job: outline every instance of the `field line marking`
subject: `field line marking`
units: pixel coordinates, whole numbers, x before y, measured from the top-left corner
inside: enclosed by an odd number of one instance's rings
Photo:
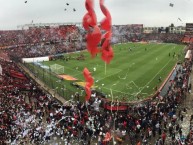
[[[121,69],[120,69],[112,68],[119,71],[117,72],[116,72],[107,76],[103,77],[97,80],[99,80],[99,81],[104,79],[112,75],[114,75],[119,73],[123,70]],[[82,72],[76,69],[73,69],[67,66],[63,66],[71,70],[79,72],[76,74],[71,76],[76,76],[82,74]],[[57,64],[59,64],[58,62]],[[83,61],[83,63],[84,63],[84,62]],[[86,63],[85,62],[85,64],[86,64]],[[61,64],[60,63],[60,65],[61,65]]]
[[[99,81],[104,79],[110,76],[120,73],[122,70],[120,68],[119,71],[106,76],[99,79],[97,80]]]
[[[136,95],[137,95],[142,92],[142,89],[143,91],[145,87],[156,78],[157,75],[167,66],[172,59],[170,59],[157,73],[155,75],[148,83],[147,81],[147,85],[146,83],[142,88]]]
[[[117,90],[113,89],[114,92],[117,92],[127,95],[135,96],[136,93],[132,93],[128,92],[126,92],[128,93]],[[110,90],[110,88],[104,87],[102,87],[108,90]],[[142,93],[145,94],[149,94],[147,93]]]
[[[129,95],[131,93],[127,93],[117,90],[113,89],[113,91],[118,92],[124,94],[128,94]],[[111,89],[107,87],[106,87],[101,87],[106,89],[109,90]]]
[[[128,83],[133,83],[135,86],[139,91],[140,92],[129,93],[130,92],[126,92],[128,93],[124,92],[116,90],[112,90],[118,92],[125,94],[132,94],[132,96],[136,96],[140,93],[141,93],[144,88],[152,81],[153,81],[154,78],[165,68],[172,59],[173,58],[171,58],[166,65],[163,66],[156,74],[152,79],[148,82],[147,83],[145,86],[141,87],[137,86],[135,82],[131,81]],[[110,88],[104,87],[102,87],[108,90],[110,90]],[[164,45],[162,47],[161,45],[161,49],[163,47],[167,47]],[[121,71],[117,72],[117,75],[119,72]],[[102,78],[104,79],[107,77]],[[101,80],[103,79],[98,79]],[[110,74],[109,76],[111,76]]]
[[[96,63],[94,64],[97,65],[97,66],[102,68],[105,67]],[[111,68],[119,71],[122,71],[122,69],[116,68],[112,67],[114,68]],[[84,61],[78,61],[85,64],[90,64],[85,62],[87,61],[82,62]],[[95,67],[94,65],[93,67]],[[70,61],[70,63],[71,63],[71,62]],[[64,65],[64,67],[65,67],[65,66]]]

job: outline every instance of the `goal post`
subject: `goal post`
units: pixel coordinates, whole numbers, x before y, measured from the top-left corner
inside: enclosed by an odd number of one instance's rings
[[[50,65],[50,67],[51,71],[57,74],[63,74],[64,72],[64,66],[57,64],[52,64],[54,65]]]

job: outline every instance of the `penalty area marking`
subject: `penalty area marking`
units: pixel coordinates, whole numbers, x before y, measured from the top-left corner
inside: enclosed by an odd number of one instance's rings
[[[165,64],[155,75],[149,82],[146,82],[148,83],[144,86],[142,88],[138,93],[138,94],[142,92],[142,89],[143,91],[145,87],[154,80],[157,75],[167,66],[172,59],[171,58],[168,62],[168,63]]]
[[[139,92],[134,93],[130,94],[132,93],[126,93],[121,91],[115,90],[113,88],[113,91],[122,93],[123,94],[129,94],[127,95],[131,94],[133,97],[134,96],[136,96],[143,91],[146,86],[151,83],[160,72],[167,66],[172,59],[170,59],[159,71],[155,74],[153,78],[142,87],[138,87],[134,82],[133,81],[134,85],[136,85],[136,87],[141,88],[141,90],[139,90]],[[110,90],[110,89],[106,87],[102,87],[108,90]],[[132,94],[134,94],[136,95],[133,95]]]

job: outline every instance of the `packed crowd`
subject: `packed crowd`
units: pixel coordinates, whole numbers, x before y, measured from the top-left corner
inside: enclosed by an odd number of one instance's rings
[[[193,35],[185,35],[182,40],[182,42],[190,44],[188,43],[191,43],[192,45],[193,41]]]
[[[16,48],[11,48],[6,50],[6,52],[11,58],[15,57],[20,58],[30,58],[34,57],[49,56],[63,53],[67,53],[71,52],[78,51],[82,50],[84,47],[82,46],[80,41],[72,42],[64,41],[66,42],[54,43],[55,44],[49,43],[45,44],[43,43],[40,45],[34,45],[20,46]]]
[[[84,38],[85,32],[82,28],[74,25],[67,25],[65,26],[51,27],[51,26],[35,28],[35,27],[24,30],[20,30],[0,31],[0,48],[8,47],[7,53],[11,56],[19,58],[28,57],[36,57],[52,55],[80,50],[86,49],[85,42]],[[112,27],[113,35],[111,40],[113,44],[116,43],[123,42],[121,43],[129,42],[148,41],[146,42],[152,41],[170,43],[180,43],[183,39],[183,34],[169,34],[171,33],[163,34],[142,34],[143,29],[143,25],[113,25]]]
[[[183,34],[167,33],[163,33],[159,34],[155,33],[151,33],[149,34],[143,34],[143,41],[154,41],[158,42],[171,43],[181,43],[184,36]]]
[[[103,101],[93,94],[89,102],[79,102],[79,94],[75,94],[69,102],[65,104],[61,104],[49,94],[39,88],[35,82],[22,73],[21,69],[14,62],[0,61],[2,68],[2,73],[0,83],[0,144],[46,144],[52,142],[68,145],[75,144],[87,144],[96,143],[99,145],[107,145],[113,142],[119,144],[129,143],[132,145],[138,145],[152,143],[156,145],[163,145],[168,139],[172,139],[169,144],[173,145],[185,143],[191,145],[192,137],[184,137],[184,133],[180,124],[184,121],[185,108],[179,108],[180,104],[185,98],[187,93],[190,88],[188,81],[192,66],[192,61],[186,61],[177,69],[177,73],[174,79],[170,81],[170,85],[166,96],[157,95],[156,99],[141,104],[137,104],[128,107],[127,111],[124,112],[104,110],[102,105]],[[75,48],[78,49],[82,47],[74,47],[80,43],[72,43],[72,37],[65,37],[68,33],[68,29],[62,27],[57,31],[50,28],[36,29],[26,37],[23,35],[32,29],[22,32],[18,31],[16,36],[14,32],[0,33],[2,47],[3,46],[19,44],[26,42],[31,45],[17,46],[17,49],[9,49],[8,54],[12,56],[23,57],[33,57],[61,53],[70,51]],[[173,34],[157,34],[155,38],[154,34],[149,34],[145,40],[157,40],[165,42],[173,42],[177,43],[181,40],[181,35]],[[16,38],[11,41],[7,39],[12,36]],[[34,43],[39,43],[43,40],[42,44],[35,45]],[[190,132],[193,132],[193,128],[190,127]],[[70,32],[74,31],[73,25],[71,31],[70,27]],[[50,40],[55,43],[50,45]],[[68,40],[63,42],[63,38]],[[49,45],[45,43],[49,41]],[[113,105],[120,105],[113,103]],[[62,41],[58,43],[61,39]]]
[[[112,38],[112,43],[127,42],[136,40],[140,41],[141,39],[142,34],[143,30],[143,25],[141,24],[142,25],[138,24],[140,25],[136,24],[132,24],[134,25],[113,25],[112,28],[113,35]]]
[[[69,107],[69,105],[61,104],[53,98],[48,94],[38,88],[38,87],[33,81],[23,74],[23,78],[11,74],[10,71],[11,70],[15,72],[21,76],[21,71],[15,63],[2,60],[0,60],[0,63],[3,69],[1,84],[0,97],[0,144],[37,144],[41,144],[49,141],[55,136],[63,138],[66,141],[61,144],[67,144],[71,142],[73,136],[73,140],[81,135],[84,142],[86,142],[87,134],[89,129],[86,125],[90,126],[89,119],[89,112],[91,111],[90,107],[85,104],[80,102],[77,100],[76,104],[72,103]],[[15,82],[19,84],[25,84],[26,88],[18,86]],[[95,109],[98,106],[95,100]],[[100,114],[97,109],[96,113],[100,116]]]
[[[15,46],[23,44],[35,44],[43,42],[58,41],[70,39],[77,39],[79,34],[79,30],[77,26],[73,25],[63,25],[65,26],[60,26],[54,27],[50,26],[40,27],[30,27],[29,29],[19,30],[12,30],[0,31],[0,47],[9,46]]]
[[[168,43],[181,43],[184,37],[184,34],[166,33],[147,33],[149,34],[142,33],[143,27],[140,25],[132,25],[129,27],[126,26],[128,25],[117,25],[112,27],[113,29],[113,34],[114,34],[112,38],[112,43],[127,42],[137,42],[141,41],[152,42]],[[133,29],[133,31],[131,30],[129,29]],[[135,29],[136,28],[138,29]]]
[[[100,145],[106,145],[115,142],[120,145],[125,143],[136,144],[143,144],[154,143],[157,145],[162,145],[169,138],[171,138],[171,145],[183,143],[191,144],[192,138],[185,138],[180,123],[182,123],[186,109],[179,109],[178,107],[185,98],[189,88],[188,84],[188,80],[191,70],[192,62],[188,61],[184,62],[178,69],[174,80],[172,80],[167,92],[167,96],[162,96],[158,95],[156,99],[146,103],[129,107],[127,111],[123,112],[113,111],[104,111],[101,107],[102,101],[93,95],[89,102],[79,102],[79,94],[75,94],[67,104],[61,104],[54,99],[51,95],[38,88],[37,84],[23,74],[23,78],[10,74],[14,71],[21,75],[21,69],[14,63],[1,60],[0,63],[3,69],[1,84],[0,99],[0,144],[10,143],[11,144],[45,144],[53,141],[62,144],[68,145],[77,143],[80,144],[90,144],[94,142]],[[24,84],[25,87],[16,84]],[[192,128],[189,130],[193,131]]]
[[[70,52],[84,49],[85,48],[83,43],[82,42],[82,36],[81,32],[82,32],[80,28],[74,25],[67,25],[65,26],[40,28],[30,28],[26,30],[1,31],[0,32],[0,47],[5,48],[3,47],[8,47],[7,52],[6,52],[9,56],[19,58],[26,58],[45,56],[53,55],[61,53]]]

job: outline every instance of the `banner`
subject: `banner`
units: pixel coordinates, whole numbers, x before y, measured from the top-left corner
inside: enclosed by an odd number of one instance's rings
[[[20,79],[26,80],[27,79],[24,74],[21,73],[13,70],[10,70],[10,76]]]

